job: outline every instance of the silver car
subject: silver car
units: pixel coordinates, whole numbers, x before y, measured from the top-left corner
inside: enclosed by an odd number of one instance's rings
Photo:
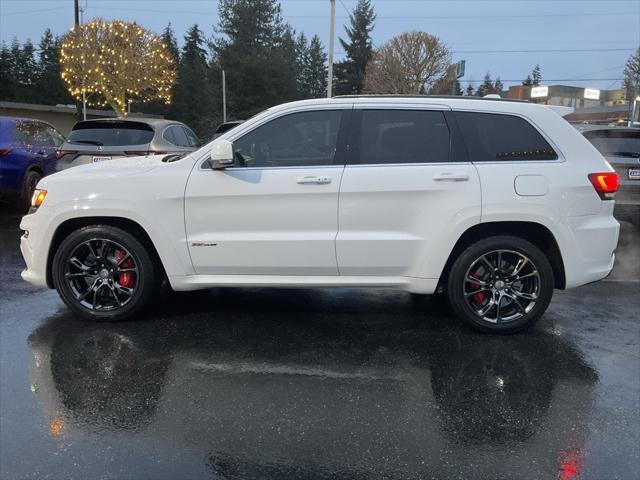
[[[199,139],[189,127],[177,121],[161,119],[135,118],[116,118],[81,121],[75,124],[67,139],[57,152],[57,169],[61,170],[79,165],[111,160],[123,157],[151,154],[181,154],[193,151],[201,145]]]
[[[620,186],[615,198],[615,216],[620,219],[630,221],[636,224],[640,223],[640,128],[633,128],[599,125],[580,125],[576,127],[601,153],[618,173],[620,181]]]

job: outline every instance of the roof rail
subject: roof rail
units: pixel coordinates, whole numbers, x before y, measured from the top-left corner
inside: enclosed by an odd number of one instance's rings
[[[422,98],[426,99],[430,98],[435,99],[449,99],[472,100],[477,100],[500,101],[506,102],[531,103],[527,100],[493,97],[464,96],[448,95],[427,95],[405,94],[361,94],[357,95],[338,95],[331,98],[343,98],[341,99],[350,98]]]

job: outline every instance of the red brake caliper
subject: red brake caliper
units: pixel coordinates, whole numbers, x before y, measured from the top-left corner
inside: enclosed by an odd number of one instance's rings
[[[479,292],[473,295],[474,302],[475,301],[479,306],[483,304],[485,299],[485,295],[484,292]],[[472,291],[477,290],[480,286],[479,284],[475,283],[471,283],[471,285]],[[473,275],[477,278],[475,274]]]
[[[133,272],[120,272],[117,280],[120,285],[128,288],[132,288],[135,282],[135,278]],[[130,257],[120,264],[120,269],[127,269],[133,267],[133,262]],[[124,258],[126,254],[124,250],[120,250],[115,254],[115,259],[118,263]]]

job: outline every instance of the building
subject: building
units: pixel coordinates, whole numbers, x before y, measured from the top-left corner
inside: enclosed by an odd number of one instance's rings
[[[75,105],[45,105],[0,101],[0,116],[24,117],[37,119],[45,121],[57,128],[63,135],[67,136],[70,132],[73,126],[77,121]],[[86,109],[87,119],[103,118],[108,117],[116,117],[116,113],[110,110]],[[135,117],[160,118],[163,116],[135,113]]]
[[[627,93],[625,89],[604,90],[564,85],[546,85],[532,86],[516,85],[511,87],[506,91],[501,92],[501,97],[530,101],[536,103],[573,107],[574,113],[564,116],[569,122],[584,123],[626,125],[629,120],[632,108],[627,99]]]
[[[628,104],[625,89],[603,90],[565,85],[547,85],[531,86],[517,85],[509,87],[508,91],[502,93],[502,97],[525,100],[551,105],[567,106],[577,108],[585,108]]]

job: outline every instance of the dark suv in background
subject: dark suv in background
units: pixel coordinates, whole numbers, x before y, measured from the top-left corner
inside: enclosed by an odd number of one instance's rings
[[[636,225],[640,225],[640,128],[633,128],[598,125],[578,125],[578,129],[601,153],[618,173],[620,181],[620,188],[616,195],[615,215],[618,219],[630,221]]]
[[[117,118],[82,121],[75,124],[67,140],[60,148],[58,154],[59,160],[57,168],[60,170],[79,165],[104,161],[130,156],[137,156],[149,154],[181,153],[188,153],[200,146],[200,141],[193,131],[185,125],[176,121],[160,119],[134,118]]]

